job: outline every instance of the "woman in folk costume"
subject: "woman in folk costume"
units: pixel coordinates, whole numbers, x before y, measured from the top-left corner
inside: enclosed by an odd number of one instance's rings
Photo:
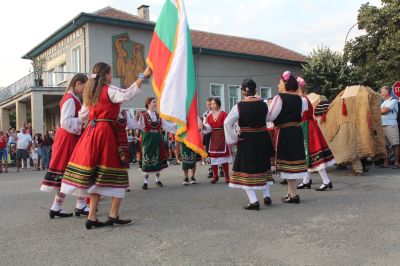
[[[139,160],[141,163],[141,169],[144,174],[144,183],[141,189],[148,190],[148,178],[151,173],[155,173],[156,177],[156,183],[159,188],[164,186],[160,179],[160,172],[164,169],[168,167],[167,158],[167,151],[165,148],[164,142],[162,134],[162,130],[175,133],[176,129],[176,124],[172,123],[160,118],[159,114],[156,112],[157,104],[155,97],[148,97],[145,101],[146,112],[141,114],[139,121],[139,127],[142,131],[141,147],[141,151],[139,154]]]
[[[234,188],[240,188],[245,190],[249,199],[250,203],[245,209],[250,210],[259,210],[260,206],[256,194],[256,190],[263,190],[264,204],[268,206],[272,203],[270,196],[269,185],[272,184],[271,159],[274,153],[270,134],[266,130],[266,123],[268,112],[268,106],[262,99],[255,97],[256,89],[256,83],[250,79],[245,79],[241,86],[242,94],[245,98],[232,108],[224,123],[225,133],[227,144],[237,144],[237,150],[232,172],[229,182],[229,187]],[[237,122],[240,129],[239,135],[236,133],[235,126]]]
[[[313,115],[313,107],[310,101],[305,95],[305,90],[306,84],[303,78],[299,77],[298,76],[297,81],[299,85],[298,93],[303,99],[307,100],[308,106],[308,110],[303,113],[301,126],[303,131],[305,148],[307,165],[308,165],[308,173],[318,171],[322,179],[323,183],[319,188],[316,188],[317,191],[323,191],[333,188],[332,183],[327,174],[326,168],[334,164],[335,161],[331,151]],[[302,183],[297,186],[298,189],[311,188],[312,180],[309,173],[303,180]]]
[[[302,179],[308,176],[304,145],[304,138],[300,125],[303,112],[308,111],[308,105],[307,100],[303,99],[297,94],[298,84],[296,79],[289,71],[285,71],[281,76],[279,87],[279,94],[274,97],[268,115],[268,121],[273,121],[275,126],[275,131],[274,144],[276,153],[275,157],[276,165],[276,170],[283,179],[287,179],[288,183],[288,195],[282,198],[283,203],[300,203],[300,198],[297,192],[297,184],[296,179]]]
[[[88,78],[83,74],[77,74],[72,79],[60,103],[60,126],[56,133],[55,139],[52,150],[52,156],[49,168],[42,182],[41,191],[52,192],[56,193],[53,204],[51,207],[49,214],[50,218],[61,217],[70,217],[74,214],[72,213],[63,212],[62,205],[66,194],[60,192],[61,185],[61,181],[71,155],[78,141],[82,131],[82,122],[78,116],[78,113],[81,108],[81,103],[78,97],[82,93]],[[86,203],[86,197],[78,196],[75,211],[75,216],[88,215],[89,209]]]
[[[203,133],[206,134],[211,133],[208,153],[211,161],[213,176],[211,183],[214,184],[218,181],[218,165],[222,166],[225,178],[225,182],[229,184],[229,166],[228,164],[232,161],[230,149],[226,143],[225,139],[224,128],[224,122],[227,116],[227,113],[221,110],[221,101],[217,98],[213,98],[211,102],[212,112],[209,113],[207,117],[204,118],[203,125],[204,126]]]
[[[115,125],[118,119],[121,103],[129,100],[135,97],[140,91],[140,87],[145,77],[147,78],[152,74],[151,69],[147,68],[144,74],[140,74],[138,80],[126,89],[120,89],[110,85],[112,78],[111,67],[105,63],[97,63],[93,68],[91,77],[85,87],[83,95],[83,101],[84,105],[80,111],[79,115],[84,123],[88,121],[87,126],[78,143],[70,159],[63,178],[61,192],[68,194],[80,196],[90,195],[90,210],[85,225],[87,229],[117,224],[126,224],[132,221],[119,219],[119,210],[122,199],[125,195],[125,191],[129,184],[127,168],[122,165],[118,143]],[[99,222],[97,218],[97,211],[99,202],[101,196],[112,197],[107,223]]]

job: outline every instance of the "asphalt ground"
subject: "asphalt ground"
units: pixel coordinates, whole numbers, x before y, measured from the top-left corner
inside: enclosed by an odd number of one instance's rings
[[[301,203],[296,205],[282,203],[280,199],[286,194],[286,187],[276,183],[271,189],[273,204],[269,207],[262,205],[261,211],[249,211],[242,209],[248,202],[243,190],[229,188],[223,181],[213,186],[206,177],[207,168],[199,165],[197,176],[199,184],[182,187],[182,172],[179,166],[172,166],[161,173],[165,188],[157,188],[152,177],[149,191],[141,190],[142,176],[136,166],[130,169],[131,190],[122,203],[121,218],[133,218],[131,225],[109,227],[88,231],[84,227],[85,217],[75,217],[49,220],[48,211],[53,199],[52,194],[39,191],[41,180],[46,172],[16,173],[14,168],[7,174],[0,174],[0,265],[400,265],[400,170],[372,168],[366,176],[347,176],[350,172],[330,169],[329,174],[333,181],[334,190],[322,192],[311,190],[300,191]],[[104,197],[99,208],[99,220],[106,220],[110,200]],[[75,200],[68,196],[63,206],[66,211],[74,211]],[[314,188],[320,185],[321,179],[317,174],[313,174]],[[263,193],[258,193],[261,202]]]

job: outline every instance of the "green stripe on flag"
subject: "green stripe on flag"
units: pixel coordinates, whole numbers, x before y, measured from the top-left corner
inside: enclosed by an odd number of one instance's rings
[[[188,115],[196,90],[195,69],[194,64],[192,45],[190,31],[188,26],[187,29],[187,89],[186,108],[186,112]]]
[[[177,25],[178,25],[179,16],[177,8],[171,1],[172,0],[167,0],[164,5],[161,12],[155,28],[155,31],[161,40],[172,53],[174,50],[174,45]]]

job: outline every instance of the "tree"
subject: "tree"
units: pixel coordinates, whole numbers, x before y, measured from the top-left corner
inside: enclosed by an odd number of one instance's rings
[[[400,78],[400,0],[382,0],[382,7],[371,6],[368,2],[360,7],[358,15],[358,29],[366,31],[366,34],[362,35],[347,43],[345,47],[345,58],[348,59],[354,69],[354,75],[359,77],[360,81],[376,90],[385,85],[391,85]]]
[[[302,65],[302,71],[308,87],[308,92],[314,92],[318,94],[323,95],[330,99],[334,98],[340,90],[341,90],[351,82],[353,78],[351,67],[346,64],[346,61],[341,53],[332,51],[329,47],[318,47],[311,52],[308,56],[307,63]]]

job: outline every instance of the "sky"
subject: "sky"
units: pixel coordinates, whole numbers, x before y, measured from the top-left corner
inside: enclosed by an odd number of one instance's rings
[[[313,49],[323,45],[337,51],[342,51],[344,46],[346,34],[357,21],[358,8],[367,0],[245,0],[185,0],[189,26],[193,29],[266,40],[303,54],[308,55]],[[136,15],[137,9],[140,5],[145,4],[150,6],[150,19],[156,21],[162,6],[165,0],[71,0],[65,1],[43,0],[21,0],[19,1],[4,1],[0,21],[0,33],[2,37],[0,44],[0,87],[5,87],[25,76],[31,71],[31,62],[20,58],[27,52],[81,12],[93,12],[107,6],[113,7]],[[349,35],[349,40],[363,33],[354,26]],[[371,5],[380,6],[380,0],[369,0]]]

